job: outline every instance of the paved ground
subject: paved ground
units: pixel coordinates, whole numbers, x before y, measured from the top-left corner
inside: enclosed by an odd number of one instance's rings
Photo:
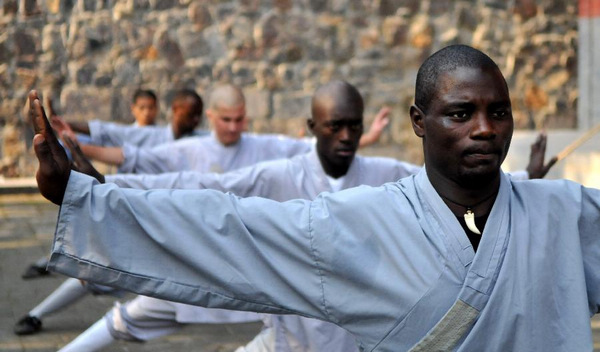
[[[60,284],[64,278],[58,275],[36,280],[24,281],[19,277],[27,264],[48,253],[52,239],[58,207],[51,204],[34,194],[22,194],[20,195],[0,195],[0,352],[32,351],[43,352],[55,351],[65,344],[98,319],[113,304],[114,298],[105,296],[89,296],[64,311],[44,319],[44,329],[42,333],[33,336],[19,337],[12,333],[13,323]],[[236,347],[252,338],[260,328],[260,323],[188,326],[174,335],[144,344],[120,342],[105,350],[138,352],[145,351],[193,351],[222,352],[233,351]],[[595,342],[595,351],[600,352],[600,317],[592,320]]]

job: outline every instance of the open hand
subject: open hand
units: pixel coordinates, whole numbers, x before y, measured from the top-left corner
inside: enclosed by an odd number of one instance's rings
[[[383,106],[375,116],[373,121],[370,126],[368,131],[361,137],[360,142],[360,147],[365,147],[375,143],[380,139],[386,126],[389,124],[390,120],[389,116],[392,110],[389,107]]]
[[[73,161],[72,168],[75,170],[93,177],[97,179],[100,183],[104,183],[105,181],[104,175],[97,171],[92,164],[86,157],[77,142],[68,136],[64,136],[63,141],[71,153]]]
[[[29,94],[29,117],[32,122],[36,134],[33,139],[34,149],[39,162],[39,166],[36,175],[39,190],[42,195],[53,203],[61,205],[70,174],[70,164],[64,151],[53,132],[44,110],[39,99],[36,91],[32,90]]]
[[[531,145],[531,149],[529,163],[526,169],[529,174],[529,179],[543,178],[547,174],[550,169],[557,161],[556,156],[550,159],[550,161],[544,165],[547,140],[547,136],[545,132],[541,132],[538,136],[535,142]]]

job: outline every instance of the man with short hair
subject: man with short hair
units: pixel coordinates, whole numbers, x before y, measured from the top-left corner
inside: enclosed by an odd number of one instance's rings
[[[211,189],[234,193],[239,196],[260,196],[279,201],[284,201],[296,198],[312,199],[322,192],[333,192],[363,184],[377,186],[418,172],[421,167],[387,158],[365,157],[355,156],[363,130],[363,101],[357,89],[344,81],[334,81],[321,87],[315,92],[312,102],[312,118],[307,121],[308,127],[316,139],[316,150],[288,159],[269,161],[223,174],[188,172],[148,175],[117,174],[98,178],[103,181],[116,183],[120,186],[145,189],[158,188],[189,189]],[[133,300],[115,307],[103,318],[62,349],[61,352],[85,350],[90,351],[106,346],[116,339],[137,340],[147,340],[168,334],[185,323],[200,323],[181,314],[181,305],[165,302],[139,295]],[[303,351],[351,352],[357,350],[354,337],[333,324],[297,316],[268,316],[263,318],[266,327],[244,350],[259,351],[265,348],[274,351],[292,351],[294,345],[301,346]],[[220,119],[219,123],[234,125],[224,133],[236,130],[237,123],[242,123],[243,115],[230,108],[231,113],[211,115]],[[156,303],[161,307],[161,315],[141,314],[144,309]],[[78,166],[86,162],[75,149],[72,153]],[[90,171],[95,176],[97,171]],[[211,313],[204,310],[205,315]]]
[[[513,181],[499,170],[512,138],[513,124],[508,87],[499,69],[489,57],[471,47],[456,45],[440,50],[424,62],[417,77],[418,91],[410,114],[415,133],[422,139],[426,166],[419,174],[377,188],[361,187],[332,194],[323,194],[313,201],[297,200],[281,203],[259,198],[242,198],[207,190],[130,190],[102,184],[71,170],[44,121],[39,101],[32,97],[38,116],[38,131],[33,143],[40,161],[38,177],[41,194],[62,206],[51,266],[68,275],[107,282],[145,294],[206,306],[274,313],[296,313],[333,322],[354,334],[364,350],[390,351],[413,350],[505,351],[512,350],[576,351],[593,349],[589,317],[600,310],[600,192],[568,181]],[[146,266],[146,256],[163,259],[161,267]],[[155,216],[169,212],[168,224]],[[177,235],[167,231],[176,223]],[[481,231],[479,245],[472,237]],[[110,219],[110,227],[101,225]]]

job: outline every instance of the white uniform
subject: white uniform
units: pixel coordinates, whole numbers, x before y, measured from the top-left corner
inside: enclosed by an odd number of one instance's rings
[[[147,126],[127,125],[111,122],[96,120],[88,122],[90,133],[90,140],[86,143],[103,146],[122,146],[126,143],[138,147],[154,147],[161,144],[175,141],[172,126],[171,124],[160,126]],[[203,130],[196,130],[191,133],[187,134],[181,137],[193,137],[206,136],[210,132]]]
[[[143,294],[206,306],[284,314],[295,313],[332,322],[355,334],[365,350],[388,351],[414,350],[501,351],[580,351],[593,349],[589,318],[600,310],[600,192],[568,181],[513,181],[502,174],[499,192],[484,229],[476,254],[456,217],[441,200],[423,170],[416,176],[375,188],[365,186],[320,196],[315,201],[295,200],[282,203],[256,197],[242,199],[232,195],[210,190],[160,190],[146,191],[119,188],[115,185],[100,185],[92,178],[72,172],[61,208],[50,267],[65,274],[131,289]]]
[[[124,161],[119,167],[119,172],[124,173],[151,174],[170,172],[176,172],[185,170],[201,172],[213,172],[222,173],[258,163],[262,161],[286,158],[305,153],[311,150],[313,144],[306,140],[291,138],[279,135],[265,135],[243,134],[238,142],[232,145],[226,146],[220,143],[213,133],[208,136],[196,138],[188,138],[161,145],[153,148],[139,148],[126,143],[123,147]]]
[[[327,176],[322,167],[316,151],[289,159],[265,162],[224,174],[202,174],[195,172],[186,172],[155,175],[112,175],[106,177],[106,182],[112,182],[124,187],[143,189],[163,188],[182,189],[212,189],[231,192],[242,197],[259,196],[279,201],[284,201],[297,198],[312,199],[322,192],[333,192]],[[293,315],[265,315],[263,319],[266,329],[245,347],[244,351],[279,351],[344,352],[357,351],[354,337],[334,324]],[[341,189],[355,187],[363,184],[377,186],[387,182],[395,181],[419,171],[421,167],[387,158],[365,158],[357,156],[341,182]]]

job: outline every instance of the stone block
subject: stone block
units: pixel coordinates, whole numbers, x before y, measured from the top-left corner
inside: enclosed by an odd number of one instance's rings
[[[0,35],[0,64],[4,63],[8,63],[12,61],[13,55],[13,49],[11,44],[8,39],[8,36],[4,36]]]
[[[35,39],[36,34],[21,29],[17,29],[14,33],[13,40],[14,45],[15,53],[19,58],[26,58],[33,61],[32,55],[33,57],[36,53],[36,43]]]
[[[209,45],[201,34],[196,31],[191,27],[181,27],[177,32],[176,36],[184,59],[206,56],[210,55],[210,49]]]
[[[144,83],[151,86],[156,85],[162,82],[169,82],[170,78],[169,70],[164,62],[160,61],[148,60],[143,60],[139,62],[139,67],[141,79],[142,83]]]
[[[81,121],[89,121],[93,119],[110,120],[112,116],[112,104],[113,102],[112,89],[108,88],[104,89],[99,89],[95,87],[81,87],[73,85],[68,85],[62,90],[60,98],[63,109],[63,116],[66,120]]]
[[[275,69],[270,65],[263,62],[258,64],[255,72],[256,84],[257,88],[262,89],[273,90],[279,87],[279,78]]]
[[[301,91],[299,92],[295,92],[275,93],[273,96],[274,119],[308,118],[310,115],[310,110],[311,94]]]
[[[280,20],[275,12],[269,12],[262,17],[256,24],[253,31],[253,37],[255,42],[258,47],[269,47],[275,45],[279,32],[279,27]]]
[[[247,88],[243,90],[246,101],[246,108],[247,116],[252,119],[264,119],[268,118],[271,114],[271,93],[267,90],[261,90],[254,88]]]
[[[516,15],[521,17],[524,21],[525,20],[532,18],[536,16],[538,12],[538,7],[535,0],[515,0],[513,11]]]
[[[166,62],[168,67],[175,69],[181,67],[185,62],[179,44],[175,41],[169,36],[168,30],[164,29],[159,29],[156,33],[154,37],[153,44],[156,48],[161,58],[163,58]]]
[[[2,5],[3,15],[16,15],[18,11],[19,6],[18,4],[19,0],[5,0]]]
[[[244,86],[254,84],[256,83],[256,79],[254,73],[256,69],[256,63],[234,61],[231,66],[232,80],[233,84],[239,86]]]
[[[324,0],[309,0],[308,3],[309,6],[312,11],[317,13],[322,12],[327,10],[328,1]]]
[[[400,17],[389,17],[384,19],[382,26],[382,33],[383,40],[386,45],[390,47],[397,46],[405,44],[409,28],[407,21]]]
[[[17,68],[15,72],[16,74],[16,78],[15,85],[24,91],[28,91],[34,88],[35,83],[37,82],[38,76],[35,70],[22,68]]]
[[[121,56],[115,61],[114,66],[114,72],[112,80],[112,84],[116,86],[121,86],[141,83],[141,77],[138,63],[131,59],[127,57]]]
[[[211,15],[209,9],[208,5],[202,2],[194,2],[189,5],[188,10],[188,16],[189,20],[193,23],[194,27],[197,31],[201,31],[208,27],[213,23]]]
[[[65,55],[65,47],[62,39],[61,30],[61,26],[55,25],[46,25],[43,29],[42,33],[41,46],[43,52],[50,53],[57,57],[61,57]]]
[[[480,22],[480,20],[477,11],[471,6],[460,6],[457,11],[458,11],[458,25],[463,28],[473,31],[477,28],[477,26]]]
[[[547,106],[549,100],[548,95],[544,89],[537,85],[532,85],[526,89],[524,102],[528,109],[535,111],[539,110]]]
[[[41,14],[41,11],[39,6],[37,0],[21,0],[20,2],[21,14],[26,17],[33,16]]]
[[[94,0],[76,0],[77,2],[77,7],[79,11],[84,12],[92,12],[96,10],[97,9],[98,1]]]
[[[170,9],[177,6],[178,4],[178,0],[149,0],[149,4],[151,9],[154,10],[165,10]]]
[[[416,16],[410,26],[409,33],[409,40],[410,44],[416,48],[425,50],[431,47],[433,40],[434,32],[434,28],[429,22],[429,17],[422,15],[418,15],[420,16]]]
[[[431,1],[429,4],[429,10],[428,12],[430,16],[435,17],[443,16],[451,13],[452,12],[453,4],[456,1],[446,0],[434,0],[436,1]]]
[[[406,9],[409,13],[413,14],[419,10],[421,1],[417,0],[380,0],[375,2],[377,7],[377,11],[380,16],[392,16],[396,14],[398,10],[402,8]]]
[[[68,67],[69,76],[73,79],[75,84],[82,85],[88,85],[92,84],[94,76],[96,72],[96,65],[88,61],[84,61],[80,62],[69,62]]]
[[[214,82],[225,83],[231,83],[232,79],[231,64],[226,60],[220,60],[214,65],[212,74]]]
[[[124,19],[133,17],[134,13],[134,2],[132,1],[126,1],[122,2],[119,2],[115,3],[112,12],[112,16],[115,21],[118,21]]]

